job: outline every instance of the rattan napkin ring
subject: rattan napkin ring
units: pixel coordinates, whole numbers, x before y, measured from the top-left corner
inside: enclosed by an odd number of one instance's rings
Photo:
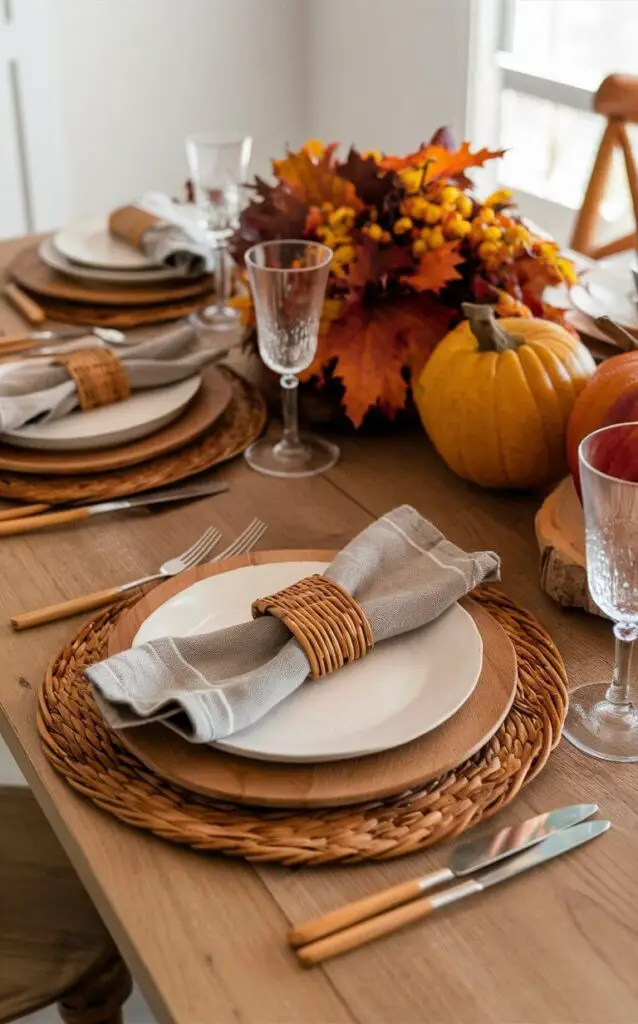
[[[56,362],[65,366],[76,386],[82,411],[87,411],[97,407],[114,403],[128,398],[131,392],[130,385],[123,364],[113,352],[106,348],[91,348],[79,350],[57,358]]]
[[[128,205],[113,212],[109,218],[109,230],[112,235],[131,245],[139,251],[143,251],[143,238],[149,230],[163,223],[159,217],[133,205]]]
[[[337,583],[316,573],[270,596],[256,600],[252,606],[253,619],[266,614],[279,618],[289,629],[302,648],[310,663],[312,679],[319,679],[366,655],[374,645],[371,628],[364,611],[355,599]]]

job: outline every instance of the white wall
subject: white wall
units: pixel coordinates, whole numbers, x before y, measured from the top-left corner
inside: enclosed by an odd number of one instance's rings
[[[470,0],[313,0],[310,33],[311,87],[309,117],[310,134],[332,141],[353,142],[365,148],[379,148],[388,152],[407,152],[427,140],[440,125],[451,125],[459,141],[465,132],[470,33]]]
[[[49,171],[55,166],[65,177],[65,190],[58,189],[56,209],[49,207],[36,220],[40,229],[73,217],[91,214],[126,200],[144,190],[156,187],[181,196],[187,174],[183,136],[209,127],[221,133],[245,133],[254,135],[255,169],[267,171],[269,155],[280,152],[287,140],[296,145],[304,135],[303,117],[306,104],[304,52],[307,6],[305,0],[48,0],[12,0],[17,9],[16,19],[38,39],[44,3],[53,21],[53,35],[43,33],[56,66],[43,66],[39,77],[36,60],[24,65],[35,118],[39,106],[34,92],[54,94],[61,123],[59,133],[63,167],[59,168],[52,152]],[[40,102],[42,114],[40,129],[32,128],[32,141],[45,130],[49,113]],[[32,173],[40,175],[47,169],[40,152],[38,161],[32,161]]]

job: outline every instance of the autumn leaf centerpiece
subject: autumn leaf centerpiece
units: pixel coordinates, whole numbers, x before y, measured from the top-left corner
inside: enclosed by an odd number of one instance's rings
[[[334,251],[315,360],[302,376],[319,387],[339,381],[343,410],[357,428],[374,408],[391,420],[408,403],[412,379],[416,380],[438,343],[461,318],[463,302],[491,302],[499,316],[561,318],[561,312],[547,307],[541,298],[546,285],[575,281],[573,268],[554,242],[535,234],[513,210],[511,193],[502,189],[482,201],[475,196],[466,172],[502,155],[484,148],[473,153],[467,141],[455,149],[447,129],[441,129],[428,144],[403,157],[350,149],[345,159],[338,158],[337,147],[314,140],[273,163],[274,185],[257,179],[231,245],[234,257],[242,268],[245,251],[256,242],[285,238],[304,238],[323,242]],[[254,329],[254,318],[248,290],[234,300],[249,328]]]

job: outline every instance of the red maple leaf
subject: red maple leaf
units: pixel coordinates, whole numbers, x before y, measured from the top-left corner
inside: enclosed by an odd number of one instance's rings
[[[452,281],[461,279],[462,275],[456,270],[457,265],[463,262],[464,258],[459,252],[460,241],[453,241],[445,243],[436,250],[427,250],[420,256],[416,271],[403,276],[402,280],[418,292],[429,291],[437,293],[447,284]]]
[[[410,250],[407,246],[400,247],[396,246],[382,247],[362,234],[359,243],[355,245],[356,258],[349,267],[346,277],[347,286],[352,289],[364,289],[369,285],[379,286],[385,284],[389,273],[400,273],[410,270],[414,265]]]
[[[437,305],[423,297],[406,298],[386,305],[366,306],[361,303],[353,303],[342,319],[333,324],[327,334],[321,338],[316,360],[303,376],[306,380],[316,374],[322,379],[325,370],[331,367],[333,376],[341,380],[344,388],[344,407],[347,415],[355,426],[360,426],[368,410],[376,406],[390,418],[406,405],[409,375],[419,373],[434,348],[448,330],[454,311]]]

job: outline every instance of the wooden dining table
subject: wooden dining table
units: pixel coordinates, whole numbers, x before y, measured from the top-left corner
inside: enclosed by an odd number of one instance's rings
[[[309,971],[301,969],[285,940],[289,927],[338,905],[446,863],[452,844],[448,842],[405,858],[380,863],[299,869],[254,864],[194,852],[125,825],[74,792],[46,761],[35,726],[36,699],[48,662],[81,625],[77,618],[22,633],[11,632],[9,614],[49,604],[152,572],[161,561],[188,546],[208,524],[216,524],[230,540],[256,515],[269,525],[261,548],[337,548],[387,509],[409,502],[465,549],[494,548],[502,557],[502,588],[535,615],[552,636],[565,661],[571,685],[611,676],[612,640],[610,623],[582,612],[560,610],[540,590],[534,519],[540,496],[480,491],[448,471],[421,431],[383,436],[342,436],[340,463],[324,476],[289,481],[258,475],[239,457],[217,471],[229,492],[177,508],[126,513],[0,541],[1,614],[0,725],[3,736],[159,1022],[178,1024],[317,1024],[324,1022],[471,1024],[510,1022],[635,1024],[638,1019],[638,765],[603,762],[584,755],[563,739],[542,773],[490,822],[478,826],[472,836],[572,802],[596,802],[614,826],[604,837],[573,853],[403,931]],[[1,306],[0,328],[8,332],[24,324],[7,306]],[[20,242],[0,245],[0,265],[5,265]]]

